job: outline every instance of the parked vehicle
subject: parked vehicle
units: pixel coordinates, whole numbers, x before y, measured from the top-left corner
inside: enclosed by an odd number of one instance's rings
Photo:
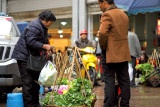
[[[11,92],[15,87],[23,85],[22,84],[22,83],[18,67],[16,60],[12,59],[11,60],[12,53],[17,42],[20,36],[20,33],[18,28],[13,18],[12,17],[4,16],[0,16],[0,95],[5,92],[6,93]]]
[[[82,53],[83,51],[82,55],[82,59],[84,63],[84,64],[86,67],[88,72],[91,79],[91,81],[94,87],[97,76],[96,70],[97,60],[96,56],[94,55],[95,51],[96,50],[92,48],[94,47],[87,47],[82,49],[81,50]],[[83,74],[84,70],[82,68],[82,76],[86,78],[88,78],[86,74],[84,72]]]

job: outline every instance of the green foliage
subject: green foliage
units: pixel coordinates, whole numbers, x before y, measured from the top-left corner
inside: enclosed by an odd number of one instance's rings
[[[145,79],[147,75],[148,76],[153,70],[153,65],[152,65],[148,63],[143,63],[145,64],[140,64],[136,66],[136,69],[142,71],[142,76],[140,78],[141,81],[144,82],[147,80]]]
[[[153,71],[153,65],[152,65],[148,63],[143,63],[145,64],[139,64],[136,66],[136,70],[137,69],[144,72],[149,73],[152,71]]]
[[[70,84],[71,88],[68,90],[66,94],[60,94],[54,93],[54,104],[50,104],[52,105],[59,106],[80,106],[84,104],[85,104],[89,107],[91,107],[92,98],[93,100],[95,97],[95,95],[92,95],[91,92],[91,82],[86,79],[83,79],[84,89],[83,87],[81,78],[80,78],[73,80]],[[45,98],[42,104],[45,105],[49,105],[49,101],[50,97],[48,97],[52,94],[48,93],[45,97]],[[85,98],[85,96],[84,92],[86,92],[86,97],[88,98]]]
[[[85,97],[81,95],[83,94],[79,91],[77,92],[72,92],[74,91],[70,90],[65,94],[55,94],[54,97],[54,105],[59,106],[78,106],[83,105],[84,100],[85,102]]]
[[[43,101],[42,100],[42,105],[48,105],[51,94],[51,92],[47,93]]]
[[[61,85],[68,85],[68,79],[62,79],[61,83]],[[58,79],[57,84],[58,85],[60,85],[60,81],[61,79]]]

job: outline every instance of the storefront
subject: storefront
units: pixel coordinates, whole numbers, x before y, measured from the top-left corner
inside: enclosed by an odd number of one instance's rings
[[[30,21],[36,18],[37,18],[38,14],[43,11],[45,10],[49,10],[53,11],[56,15],[56,16],[58,19],[67,18],[71,18],[72,16],[72,0],[44,0],[46,1],[42,0],[24,0],[26,1],[22,0],[8,0],[8,14],[13,16],[16,20],[17,21],[22,21],[20,20],[26,21]]]
[[[70,46],[70,41],[72,34],[72,18],[66,18],[64,19],[59,19],[53,24],[52,25],[49,29],[48,32],[49,33],[52,35],[50,42],[51,45],[56,47],[57,52],[59,50],[61,50],[61,52],[64,52],[66,47]]]
[[[62,51],[60,52],[64,52],[65,48],[66,47],[70,46],[70,39],[72,35],[72,0],[25,0],[27,1],[21,0],[9,0],[8,3],[8,12],[10,16],[14,17],[15,21],[25,21],[29,22],[37,18],[39,13],[45,10],[49,10],[53,11],[56,16],[57,20],[49,29],[48,31],[52,36],[50,40],[51,45],[56,47],[57,51],[60,50]]]
[[[50,10],[54,12],[58,20],[49,28],[49,33],[53,34],[52,35],[52,41],[53,45],[57,47],[57,51],[58,50],[64,51],[64,47],[66,47],[74,44],[74,41],[78,39],[80,36],[79,37],[79,32],[84,29],[88,30],[88,38],[91,40],[95,41],[97,40],[96,35],[99,28],[99,16],[102,12],[100,10],[99,5],[96,0],[48,0],[46,1],[42,0],[38,0],[34,1],[30,0],[25,1],[19,0],[8,0],[8,11],[9,15],[13,16],[16,21],[30,21],[36,18],[37,18],[38,14],[44,10]],[[139,13],[136,9],[135,11],[133,7],[132,11],[129,16],[130,21],[130,25],[135,33],[137,34],[141,44],[142,49],[146,49],[147,53],[150,54],[154,48],[158,48],[155,41],[157,41],[157,24],[158,14],[157,10],[153,9],[150,13],[146,12],[149,10],[142,11],[142,13]],[[125,1],[127,4],[127,6],[139,6],[139,4],[132,4],[134,0],[132,0],[129,2]],[[130,8],[129,7],[121,6],[119,7],[123,7],[123,10],[126,11]],[[67,24],[62,26],[61,22],[67,22]],[[59,30],[63,30],[63,33],[58,33]],[[155,5],[160,2],[157,0],[156,4],[152,3],[154,5]],[[121,3],[120,1],[116,1],[117,3]],[[143,2],[144,0],[140,1],[138,2]]]
[[[157,4],[160,4],[160,1],[156,0],[154,1],[156,2],[150,1],[152,3],[144,3],[144,0],[140,1],[135,0],[131,0],[129,3],[127,0],[124,1],[122,0],[118,1],[114,1],[116,2],[118,7],[119,7],[128,15],[129,19],[129,26],[131,26],[132,30],[137,34],[141,45],[142,50],[146,50],[147,55],[151,55],[153,51],[153,49],[155,49],[159,50],[159,44],[160,40],[158,35],[157,34],[157,27],[158,23],[157,21],[159,16],[158,11],[160,11],[160,6]],[[89,29],[91,33],[90,34],[92,38],[90,39],[96,40],[96,38],[95,36],[98,30],[99,26],[99,15],[102,13],[99,8],[99,3],[98,5],[97,0],[88,0],[88,31]],[[118,5],[121,4],[122,3],[122,5]],[[123,3],[121,2],[123,1]],[[130,12],[129,10],[130,8]],[[127,7],[128,6],[130,7]]]
[[[150,55],[152,54],[153,49],[157,49],[158,51],[158,41],[159,43],[157,32],[157,24],[158,16],[158,12],[153,12],[155,13],[146,13],[144,14],[140,13],[136,15],[131,15],[129,16],[130,22],[130,26],[131,26],[133,31],[138,35],[139,40],[141,44],[142,50],[146,50],[147,54]]]

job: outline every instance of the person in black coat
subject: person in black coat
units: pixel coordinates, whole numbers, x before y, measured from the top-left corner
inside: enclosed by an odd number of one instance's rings
[[[23,97],[24,107],[40,107],[39,100],[39,91],[40,87],[37,81],[38,81],[40,71],[34,71],[30,69],[27,69],[27,61],[30,54],[31,54],[34,56],[38,56],[41,54],[42,50],[50,51],[51,50],[51,46],[49,44],[47,37],[47,33],[48,29],[47,29],[52,23],[56,21],[56,18],[54,14],[50,11],[45,11],[41,13],[40,13],[38,18],[30,22],[26,28],[25,28],[16,45],[13,52],[12,57],[13,58],[17,60],[18,65],[22,81],[23,85]]]
[[[139,64],[143,64],[148,62],[148,57],[145,51],[141,51],[141,56],[140,57]],[[136,77],[139,78],[140,76],[141,73],[142,75],[142,71],[140,70],[135,71],[137,72]]]

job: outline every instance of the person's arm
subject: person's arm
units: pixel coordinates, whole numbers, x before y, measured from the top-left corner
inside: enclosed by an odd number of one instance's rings
[[[45,49],[49,51],[51,50],[51,46],[48,44],[43,44],[42,47],[42,49]]]
[[[44,44],[39,41],[38,40],[40,35],[40,31],[36,28],[33,27],[29,29],[28,30],[26,34],[26,42],[28,46],[36,49],[43,49],[41,48],[48,50],[50,50],[51,46],[48,44]]]
[[[79,49],[80,47],[80,41],[78,40],[75,41],[75,47],[76,45]]]
[[[101,22],[99,30],[99,35],[98,33],[99,37],[99,41],[101,48],[103,48],[104,51],[106,49],[107,41],[109,30],[111,27],[111,17],[107,14],[103,14],[101,17]]]

